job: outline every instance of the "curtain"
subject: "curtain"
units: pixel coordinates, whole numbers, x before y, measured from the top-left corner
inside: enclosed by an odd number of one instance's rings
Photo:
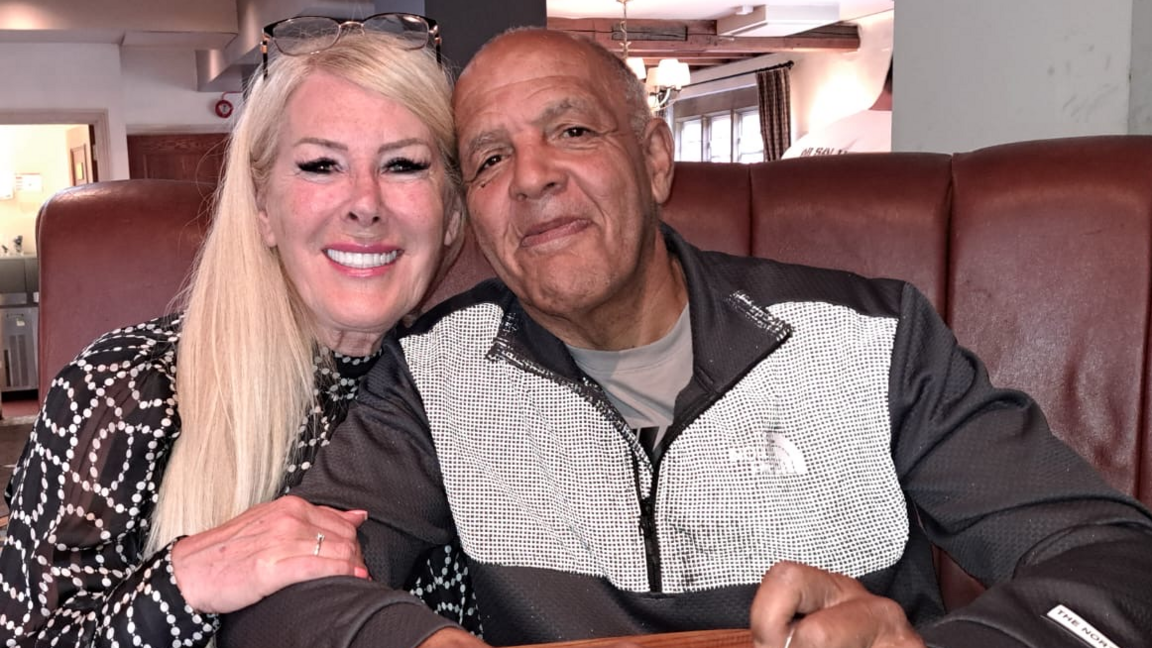
[[[780,66],[759,71],[756,75],[758,88],[760,125],[764,148],[765,162],[780,159],[791,144],[790,126],[791,122],[790,109],[790,64]]]

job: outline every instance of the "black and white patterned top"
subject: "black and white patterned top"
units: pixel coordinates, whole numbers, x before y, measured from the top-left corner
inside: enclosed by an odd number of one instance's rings
[[[55,378],[4,496],[12,511],[7,535],[0,553],[0,633],[6,646],[40,645],[205,646],[220,626],[216,615],[198,614],[188,606],[174,582],[170,545],[151,555],[143,556],[161,478],[181,427],[175,391],[176,353],[182,317],[176,315],[113,331],[96,340]],[[333,353],[330,361],[316,361],[316,406],[301,424],[297,456],[283,477],[285,490],[297,483],[353,401],[362,378],[378,357],[352,358]],[[433,609],[475,630],[475,608],[467,603],[467,574],[453,546],[432,553],[424,572],[415,577],[412,587]]]

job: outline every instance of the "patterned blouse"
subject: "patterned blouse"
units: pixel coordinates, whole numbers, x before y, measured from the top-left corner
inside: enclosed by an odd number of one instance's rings
[[[216,615],[195,613],[186,603],[176,585],[171,562],[172,543],[151,555],[144,555],[152,511],[170,451],[181,430],[174,389],[176,353],[181,317],[176,315],[113,331],[96,340],[55,378],[4,496],[12,510],[7,534],[0,552],[0,635],[3,647],[33,645],[206,646],[220,625]],[[298,483],[337,424],[343,420],[361,380],[378,357],[353,358],[332,354],[332,362],[316,362],[316,393],[319,406],[307,414],[301,426],[296,462],[285,469],[284,490]],[[449,547],[432,552],[424,572],[413,577],[412,591],[440,613],[474,631],[480,629],[459,548]]]

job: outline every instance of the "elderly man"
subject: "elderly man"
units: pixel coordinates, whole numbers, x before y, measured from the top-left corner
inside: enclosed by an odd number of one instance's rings
[[[310,582],[284,591],[228,623],[230,643],[430,647],[479,644],[398,589],[422,552],[458,539],[468,557],[487,642],[502,645],[707,628],[751,627],[758,646],[774,648],[897,646],[1082,646],[1080,638],[1048,617],[1064,609],[1118,645],[1133,648],[1151,637],[1152,521],[1140,505],[1106,487],[1087,465],[1051,435],[1036,405],[1023,394],[993,389],[980,362],[957,344],[926,300],[908,284],[699,251],[658,221],[673,178],[672,141],[667,125],[647,114],[643,90],[613,56],[595,45],[542,29],[506,33],[485,47],[460,77],[455,99],[463,175],[477,239],[499,276],[435,309],[383,353],[350,417],[296,493],[321,504],[370,511],[361,531],[364,555],[375,582],[347,579]],[[945,617],[934,576],[931,542],[943,547],[993,588],[963,612]]]

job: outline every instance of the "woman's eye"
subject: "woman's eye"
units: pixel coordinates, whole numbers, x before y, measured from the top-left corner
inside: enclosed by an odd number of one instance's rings
[[[384,164],[384,170],[393,173],[417,173],[428,169],[432,165],[428,162],[413,160],[409,158],[396,158],[388,161]]]
[[[298,163],[298,168],[305,173],[325,175],[335,171],[337,165],[334,160],[327,158],[321,158],[314,160]]]

